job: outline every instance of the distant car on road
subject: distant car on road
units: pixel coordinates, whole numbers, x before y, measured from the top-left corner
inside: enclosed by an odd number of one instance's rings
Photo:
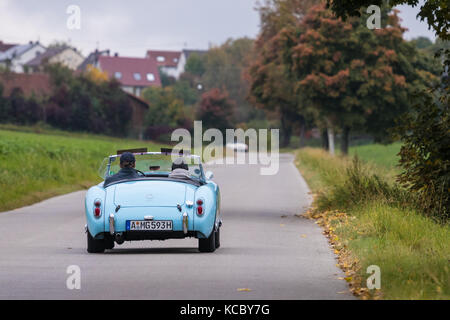
[[[238,152],[248,152],[248,148],[247,144],[243,143],[227,143],[226,146],[228,148]]]
[[[182,157],[184,162],[188,164],[188,173],[186,177],[170,177],[173,160],[172,150],[163,148],[160,152],[137,152],[133,150],[123,150],[134,154],[136,161],[136,169],[140,177],[115,181],[105,186],[103,182],[89,189],[85,198],[85,204],[87,243],[87,252],[92,253],[99,253],[114,247],[115,243],[121,244],[125,241],[179,239],[190,237],[198,238],[198,247],[200,252],[212,252],[220,246],[220,228],[222,224],[220,213],[220,191],[218,185],[212,181],[213,174],[209,171],[205,173],[199,157],[194,155],[184,154],[176,154],[175,158]],[[119,171],[119,160],[120,156],[119,151],[117,155],[112,155],[105,159],[100,170],[102,178],[105,179]]]

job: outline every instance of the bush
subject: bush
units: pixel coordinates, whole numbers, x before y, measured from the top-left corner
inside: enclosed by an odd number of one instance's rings
[[[333,209],[337,208],[342,209],[350,208],[359,204],[374,201],[396,206],[414,206],[414,198],[407,191],[396,184],[390,183],[384,178],[373,172],[369,166],[365,165],[355,156],[351,164],[345,167],[341,174],[342,176],[333,183],[332,187],[325,193],[321,194],[318,200],[318,204],[321,209]]]
[[[449,219],[450,209],[450,147],[450,123],[448,87],[448,78],[444,78],[444,86],[434,91],[434,94],[422,93],[416,95],[413,107],[414,112],[405,116],[397,131],[400,138],[404,143],[400,151],[400,163],[404,170],[399,176],[398,180],[407,188],[418,195],[422,208],[426,214],[433,216],[445,221]]]
[[[215,128],[225,132],[225,129],[232,127],[235,105],[234,101],[230,100],[227,90],[222,90],[215,88],[203,94],[197,112],[197,118],[203,121],[204,128]]]

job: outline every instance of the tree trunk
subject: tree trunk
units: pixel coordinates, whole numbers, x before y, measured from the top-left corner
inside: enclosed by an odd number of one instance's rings
[[[285,129],[284,131],[282,143],[282,147],[288,147],[290,143],[292,132],[291,128],[287,128],[289,129]]]
[[[299,147],[302,148],[304,147],[305,143],[305,125],[302,125],[300,129],[299,143]]]
[[[330,127],[327,129],[328,137],[329,152],[332,156],[333,155],[335,154],[334,139],[334,133],[333,128]]]
[[[347,155],[348,153],[349,144],[350,132],[350,127],[346,126],[343,129],[343,131],[341,141],[341,150],[342,154]]]
[[[292,134],[292,127],[290,122],[283,116],[281,118],[282,131],[283,135],[281,146],[282,147],[288,147],[289,145]]]
[[[322,131],[322,146],[324,150],[328,151],[329,147],[328,140],[327,130],[325,129],[323,130]]]

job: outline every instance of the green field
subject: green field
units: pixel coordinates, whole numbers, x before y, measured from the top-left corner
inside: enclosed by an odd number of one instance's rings
[[[87,188],[101,181],[97,171],[104,158],[120,149],[142,147],[146,147],[150,150],[159,150],[160,146],[152,142],[113,138],[102,136],[83,134],[74,134],[58,131],[43,131],[38,128],[25,128],[8,126],[6,130],[0,129],[0,211],[3,211],[31,204],[50,197],[73,191]]]
[[[378,165],[379,166],[391,170],[400,170],[397,165],[398,165],[399,158],[397,155],[400,150],[401,144],[399,143],[388,144],[390,145],[373,144],[350,147],[349,154],[351,156],[358,156],[361,160]]]
[[[296,165],[307,181],[315,196],[315,208],[311,215],[323,227],[339,257],[339,265],[346,273],[346,279],[360,296],[364,298],[407,299],[450,299],[450,225],[442,225],[423,215],[414,204],[414,196],[396,184],[393,173],[399,170],[396,166],[396,155],[400,146],[395,144],[390,146],[369,145],[352,148],[351,153],[356,154],[364,161],[355,164],[349,157],[331,156],[323,150],[312,148],[305,148],[296,151]],[[367,276],[366,270],[369,265],[378,265],[381,270],[381,288],[379,292],[365,289]]]

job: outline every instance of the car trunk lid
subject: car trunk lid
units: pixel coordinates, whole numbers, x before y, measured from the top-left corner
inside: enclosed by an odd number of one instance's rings
[[[168,181],[153,180],[151,181],[133,181],[116,184],[114,194],[114,205],[122,207],[175,207],[179,204],[184,204],[186,195],[186,185],[183,183]]]

